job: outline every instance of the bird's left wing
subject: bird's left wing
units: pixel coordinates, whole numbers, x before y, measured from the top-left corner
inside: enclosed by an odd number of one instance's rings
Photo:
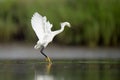
[[[45,26],[43,21],[43,17],[38,13],[37,12],[35,13],[34,14],[31,20],[32,27],[40,41],[42,41],[45,33],[45,29],[44,26]]]
[[[44,30],[45,28],[45,33],[50,33],[51,31],[51,29],[53,25],[49,23],[51,22],[47,21],[47,20],[46,16],[43,17],[43,22],[45,25]]]

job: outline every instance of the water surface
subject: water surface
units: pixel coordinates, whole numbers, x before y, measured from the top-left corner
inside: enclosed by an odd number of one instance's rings
[[[42,62],[34,60],[26,61],[28,60],[20,61],[22,60],[15,61],[17,60],[11,61],[7,60],[9,61],[0,61],[0,80],[119,80],[120,70],[120,65],[119,60],[61,60],[53,61],[53,64],[51,65],[45,62]]]

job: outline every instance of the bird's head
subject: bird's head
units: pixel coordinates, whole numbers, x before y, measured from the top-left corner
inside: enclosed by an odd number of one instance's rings
[[[66,26],[71,27],[70,23],[68,22],[62,22],[61,25],[61,27],[65,27]]]

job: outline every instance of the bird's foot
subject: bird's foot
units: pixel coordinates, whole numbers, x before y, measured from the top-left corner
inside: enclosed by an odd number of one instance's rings
[[[49,61],[49,64],[52,64],[52,62],[50,58],[48,57],[46,58],[45,58],[48,63]]]

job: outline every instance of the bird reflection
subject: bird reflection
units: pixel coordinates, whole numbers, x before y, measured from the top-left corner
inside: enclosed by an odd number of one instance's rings
[[[37,80],[54,80],[54,77],[49,75],[38,75],[36,79]]]
[[[50,74],[50,72],[52,64],[50,63],[49,62],[46,66],[46,70],[47,74]]]
[[[50,63],[46,64],[40,64],[42,65],[46,65],[44,67],[40,68],[39,66],[39,69],[37,65],[37,68],[35,70],[35,80],[54,80],[54,78],[51,74],[50,76],[50,72],[52,64],[48,64]]]

